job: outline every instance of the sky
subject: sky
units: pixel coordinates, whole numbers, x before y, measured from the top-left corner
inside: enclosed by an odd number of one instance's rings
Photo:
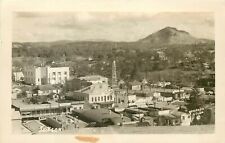
[[[121,41],[136,41],[145,37],[163,28],[168,26],[177,28],[179,30],[183,30],[188,32],[192,35],[198,38],[214,39],[214,17],[213,13],[204,12],[202,13],[185,13],[177,12],[173,13],[169,12],[157,13],[150,13],[130,12],[126,13],[118,12],[48,12],[50,13],[42,12],[15,12],[13,18],[13,33],[12,37],[14,42],[43,42],[63,40],[83,41],[84,40],[98,40]]]

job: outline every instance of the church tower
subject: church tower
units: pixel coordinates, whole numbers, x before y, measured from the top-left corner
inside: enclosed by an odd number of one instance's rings
[[[117,80],[116,67],[116,61],[114,60],[112,64],[112,87],[115,88],[117,87]]]

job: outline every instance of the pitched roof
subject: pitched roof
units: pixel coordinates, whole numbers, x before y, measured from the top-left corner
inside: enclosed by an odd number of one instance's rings
[[[136,80],[130,83],[132,86],[138,85],[141,85],[142,83]]]
[[[120,115],[115,113],[111,111],[111,112],[107,109],[93,109],[89,110],[84,110],[79,113],[81,114],[90,120],[92,120],[94,122],[102,122],[102,119],[109,118],[111,119],[116,117],[120,117]]]

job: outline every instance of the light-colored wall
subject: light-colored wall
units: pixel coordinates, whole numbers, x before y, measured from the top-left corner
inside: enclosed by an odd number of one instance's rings
[[[181,126],[190,126],[191,121],[191,117],[190,114],[185,114],[185,113],[181,115]]]
[[[101,103],[114,101],[115,96],[114,95],[114,94],[109,92],[109,93],[95,94],[89,94],[89,103]],[[92,100],[93,98],[93,102]]]
[[[24,77],[25,82],[31,84],[38,85],[49,84],[47,83],[52,84],[65,83],[65,80],[68,79],[69,79],[69,67],[41,67],[27,66],[29,67],[25,67],[23,71]],[[53,76],[53,74],[55,71],[55,76]],[[59,73],[61,73],[61,77],[60,75]],[[64,73],[66,72],[67,74]],[[55,81],[54,79],[55,77]]]
[[[23,71],[24,77],[24,81],[27,83],[31,84],[35,84],[36,83],[35,80],[35,67],[31,66],[26,66],[28,67],[24,67]]]
[[[13,73],[14,78],[13,76],[14,79],[12,80],[16,81],[20,81],[23,77],[24,79],[24,76],[22,72],[13,72]]]
[[[63,83],[61,84],[65,83],[66,80],[69,79],[69,67],[47,67],[47,73],[48,77],[47,75],[48,83],[50,84],[54,84]]]
[[[141,85],[133,85],[132,88],[132,90],[141,90]]]

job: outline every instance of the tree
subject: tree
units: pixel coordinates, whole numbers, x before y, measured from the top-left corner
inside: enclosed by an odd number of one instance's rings
[[[17,95],[17,98],[26,98],[27,96],[27,95],[26,91],[23,91]]]
[[[191,92],[189,103],[187,107],[189,110],[196,109],[202,107],[205,103],[203,97],[202,99],[200,94],[197,94],[199,93],[195,90]]]

